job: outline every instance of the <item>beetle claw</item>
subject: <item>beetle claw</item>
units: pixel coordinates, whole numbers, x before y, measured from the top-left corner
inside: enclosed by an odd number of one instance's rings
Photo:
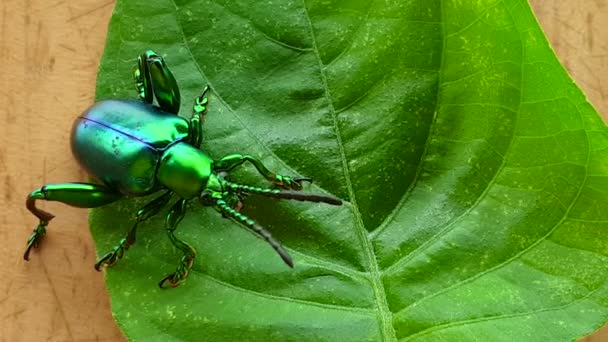
[[[160,288],[168,288],[164,285],[168,284],[171,287],[176,287],[180,285],[182,281],[184,281],[188,276],[193,264],[194,259],[194,255],[184,255],[181,260],[179,265],[174,273],[168,275],[160,280],[159,284],[158,284]]]
[[[34,241],[29,241],[27,245],[26,252],[25,250],[24,256],[24,260],[29,261],[29,255],[32,249],[33,248],[37,248],[39,244],[40,243],[38,243]]]
[[[122,258],[125,252],[129,247],[135,239],[134,232],[132,235],[131,231],[128,236],[120,241],[119,245],[115,246],[113,251],[108,253],[102,257],[99,261],[97,261],[94,267],[97,271],[101,271],[102,266],[110,267],[114,266],[118,260]]]
[[[174,287],[172,288],[179,286],[182,280],[174,280],[174,278],[179,275],[176,273],[172,273],[161,279],[158,285],[162,289],[163,289],[170,287]],[[165,286],[165,285],[169,285],[170,286]]]
[[[109,267],[113,266],[116,262],[116,258],[114,253],[110,252],[103,256],[100,260],[96,262],[94,267],[97,271],[101,271],[101,268],[104,266]],[[113,259],[113,260],[110,259],[114,258]]]

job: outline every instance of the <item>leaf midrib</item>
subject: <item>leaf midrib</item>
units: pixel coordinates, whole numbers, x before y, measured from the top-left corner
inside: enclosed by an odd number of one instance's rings
[[[332,116],[336,139],[344,172],[344,176],[349,197],[355,219],[356,234],[365,254],[367,265],[366,267],[372,287],[378,312],[378,319],[383,340],[388,341],[397,341],[396,334],[392,324],[392,314],[390,311],[381,277],[381,274],[371,242],[368,238],[368,233],[365,227],[357,204],[356,195],[352,185],[351,177],[338,123],[336,110],[335,110],[319,50],[316,39],[312,23],[305,0],[302,0],[302,3],[309,30],[312,43],[312,49],[314,52],[317,60],[326,98],[328,102],[328,108]]]

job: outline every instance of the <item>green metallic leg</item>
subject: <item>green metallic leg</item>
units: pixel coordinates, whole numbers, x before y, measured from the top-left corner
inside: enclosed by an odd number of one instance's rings
[[[159,107],[164,111],[175,114],[179,111],[181,99],[177,82],[161,56],[150,50],[148,50],[138,57],[138,64],[135,68],[133,74],[136,89],[140,98],[147,103],[152,104],[155,98]]]
[[[228,205],[236,211],[240,212],[244,206],[244,201],[248,194],[244,192],[240,193],[236,193],[228,192],[223,195],[222,198]],[[217,173],[217,176],[229,182],[229,173],[225,171],[221,171]],[[228,217],[224,214],[221,214],[226,218]]]
[[[312,182],[311,178],[302,178],[294,179],[288,176],[284,176],[270,171],[269,169],[265,167],[261,161],[251,156],[247,155],[233,154],[224,157],[218,161],[215,162],[214,167],[214,171],[230,171],[246,162],[249,162],[253,164],[260,174],[270,181],[282,188],[286,189],[301,190],[303,181]]]
[[[174,246],[183,252],[183,256],[180,261],[175,272],[167,276],[160,280],[159,285],[161,288],[165,288],[167,284],[172,287],[178,286],[184,279],[186,279],[193,265],[196,254],[195,249],[185,242],[177,238],[174,233],[178,225],[185,215],[187,200],[183,199],[179,199],[169,211],[166,220],[166,226],[168,237]]]
[[[40,220],[38,226],[34,228],[33,233],[29,238],[27,242],[27,247],[24,256],[24,260],[29,260],[29,255],[32,248],[37,248],[41,242],[46,233],[46,227],[54,215],[37,208],[35,204],[36,200],[57,201],[73,206],[83,208],[92,208],[111,203],[121,198],[122,195],[102,185],[86,183],[61,183],[59,184],[49,184],[33,191],[28,197],[26,201],[26,207]]]
[[[209,86],[205,86],[201,95],[196,98],[194,102],[192,116],[190,120],[190,124],[191,130],[189,137],[191,145],[199,149],[203,139],[202,134],[202,123],[207,110],[208,98],[205,96],[209,89]]]
[[[150,202],[137,212],[136,217],[136,221],[125,237],[120,240],[119,244],[114,247],[112,251],[104,255],[95,265],[95,270],[100,271],[102,266],[112,267],[118,260],[122,258],[131,245],[135,243],[136,237],[136,230],[139,223],[157,214],[170,200],[172,192],[168,191]]]

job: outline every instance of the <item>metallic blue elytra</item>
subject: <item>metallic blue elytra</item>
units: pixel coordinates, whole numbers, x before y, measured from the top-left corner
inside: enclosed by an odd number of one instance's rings
[[[168,115],[157,107],[142,102],[107,100],[95,104],[75,120],[72,132],[71,145],[74,156],[85,170],[104,184],[109,185],[126,196],[143,196],[156,191],[161,187],[156,180],[156,171],[164,152],[179,143],[187,143],[189,132],[189,125],[188,121],[176,115]]]

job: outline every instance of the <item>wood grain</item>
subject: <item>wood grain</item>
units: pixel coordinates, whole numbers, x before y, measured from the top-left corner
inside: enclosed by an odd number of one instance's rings
[[[22,260],[24,242],[37,220],[24,208],[24,197],[35,188],[45,183],[69,181],[84,181],[86,176],[80,171],[70,152],[69,135],[74,115],[86,109],[92,102],[95,90],[96,70],[104,45],[108,22],[114,2],[92,0],[70,1],[25,0],[1,0],[0,5],[1,14],[0,31],[0,56],[3,66],[0,76],[0,127],[0,206],[0,238],[3,242],[0,260],[0,269],[6,272],[0,284],[1,327],[0,334],[3,341],[37,341],[41,340],[64,341],[119,341],[122,336],[112,318],[108,299],[103,282],[103,274],[92,270],[95,259],[92,241],[88,228],[86,211],[55,204],[41,204],[57,216],[53,221],[43,248],[33,254],[30,263]]]
[[[113,7],[113,1],[97,0],[64,1],[32,0],[1,0],[0,5],[0,57],[4,66],[0,76],[0,134],[0,237],[3,242],[0,252],[0,270],[6,272],[0,286],[1,341],[118,341],[125,340],[112,319],[108,297],[103,286],[103,275],[93,270],[95,257],[85,211],[51,203],[41,205],[57,215],[41,250],[33,253],[31,262],[25,263],[22,259],[24,243],[36,221],[23,205],[27,193],[44,183],[85,180],[86,176],[78,167],[71,155],[68,142],[73,116],[92,104],[98,62],[103,50],[108,21]],[[559,57],[599,111],[608,117],[608,0],[533,0],[532,4]],[[585,340],[589,342],[608,341],[608,328]]]
[[[608,122],[608,0],[570,0],[566,1],[546,0],[533,0],[531,4],[552,46],[562,63],[577,83],[584,91],[590,101]]]

